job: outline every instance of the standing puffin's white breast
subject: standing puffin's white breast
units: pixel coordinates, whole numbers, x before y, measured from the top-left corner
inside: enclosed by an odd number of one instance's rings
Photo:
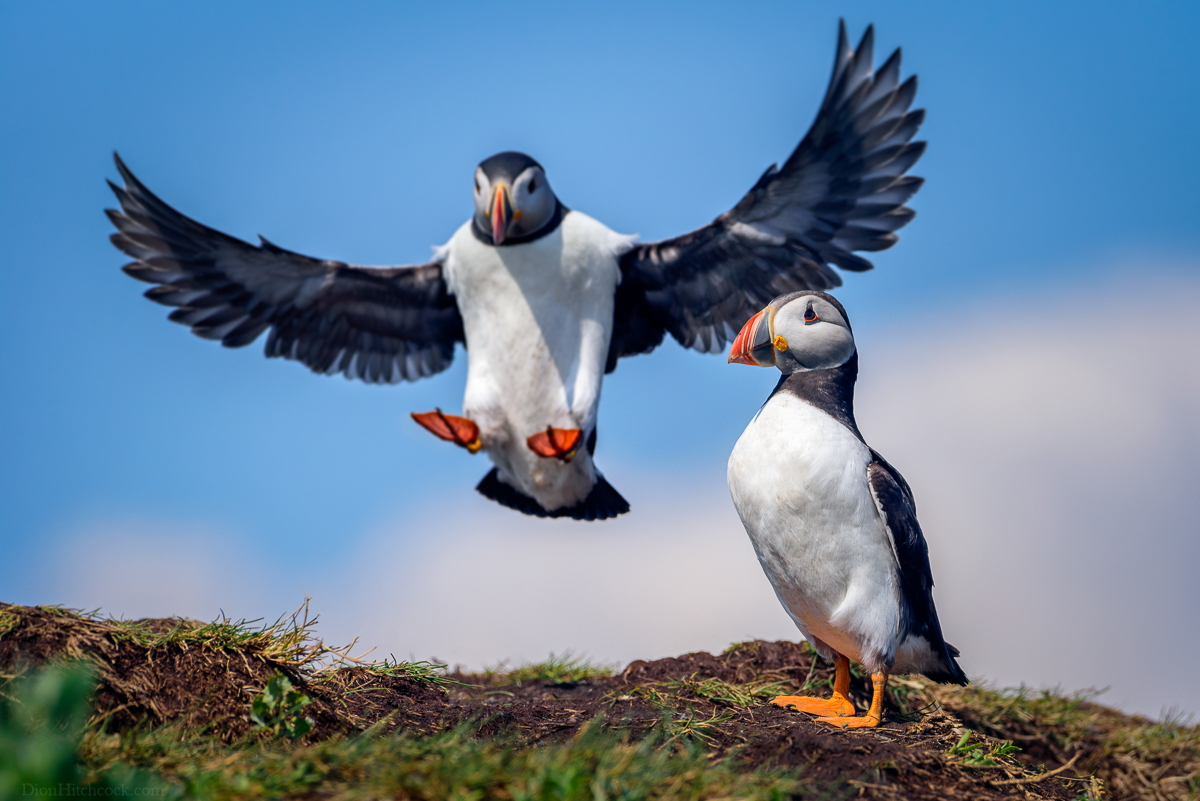
[[[765,572],[782,604],[808,639],[816,638],[856,661],[890,660],[899,641],[900,613],[897,568],[888,535],[876,508],[867,479],[867,466],[872,459],[869,449],[844,425],[812,405],[787,392],[778,392],[770,398],[737,442],[729,460],[728,480],[732,498]]]
[[[532,242],[500,247],[487,246],[472,234],[469,222],[459,229],[446,247],[445,276],[462,315],[469,363],[463,412],[480,426],[484,447],[500,469],[501,478],[551,510],[583,500],[595,481],[594,467],[584,449],[569,463],[538,457],[526,447],[526,438],[549,427],[587,430],[594,425],[612,328],[614,294],[620,276],[618,257],[629,248],[632,238],[619,235],[586,215],[571,211],[554,232]]]

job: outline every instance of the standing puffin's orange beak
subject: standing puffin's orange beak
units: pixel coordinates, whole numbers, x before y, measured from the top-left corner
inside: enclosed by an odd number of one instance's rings
[[[775,366],[774,348],[770,328],[772,307],[768,307],[754,315],[743,327],[733,342],[727,363],[745,364],[754,366],[769,367]]]
[[[491,223],[493,244],[498,245],[502,244],[505,239],[511,223],[520,218],[520,212],[513,209],[510,192],[505,184],[501,183],[495,187],[489,207],[488,214]]]

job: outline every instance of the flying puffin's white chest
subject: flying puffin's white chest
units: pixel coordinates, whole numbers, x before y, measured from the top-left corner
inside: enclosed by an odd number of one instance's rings
[[[773,396],[746,429],[733,450],[728,464],[728,480],[732,498],[765,572],[781,602],[806,636],[813,635],[852,659],[861,660],[863,653],[892,652],[898,643],[900,617],[897,570],[891,544],[869,488],[866,469],[872,458],[869,449],[845,426],[812,405],[785,391]]]
[[[588,458],[576,458],[574,471],[557,460],[542,459],[526,449],[526,438],[549,427],[588,430],[594,422],[612,329],[614,294],[620,275],[618,259],[631,245],[632,237],[621,236],[583,213],[568,212],[557,230],[533,242],[501,247],[488,246],[474,237],[468,222],[457,231],[446,248],[445,275],[463,319],[469,361],[463,412],[479,425],[485,449],[501,469],[503,477],[550,508],[583,499],[595,478]],[[563,485],[571,473],[581,474],[571,487]]]

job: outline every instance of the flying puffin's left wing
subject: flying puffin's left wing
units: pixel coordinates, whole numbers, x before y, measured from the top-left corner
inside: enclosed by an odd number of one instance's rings
[[[445,370],[453,358],[455,343],[464,341],[462,319],[444,280],[441,262],[394,268],[368,268],[312,258],[277,247],[264,239],[258,247],[197,223],[161,201],[138,180],[117,156],[115,160],[126,186],[111,185],[122,210],[106,210],[118,232],[110,237],[114,245],[136,260],[122,269],[133,278],[158,285],[144,293],[150,300],[176,308],[168,319],[189,326],[195,334],[230,347],[245,347],[270,328],[265,355],[299,360],[317,373],[339,373],[374,384],[413,380]]]
[[[956,649],[945,643],[932,596],[933,580],[928,555],[928,548],[916,516],[915,502],[910,487],[900,473],[879,454],[871,448],[872,461],[867,468],[867,476],[873,498],[885,525],[897,562],[902,593],[904,598],[905,626],[909,632],[923,638],[929,643],[934,654],[942,657],[944,672],[924,671],[928,677],[941,682],[967,684],[967,678],[953,658],[959,655]]]
[[[812,127],[781,168],[773,164],[735,207],[701,229],[673,239],[636,246],[621,259],[622,281],[617,290],[613,338],[607,366],[611,372],[619,357],[653,350],[668,332],[684,346],[706,352],[721,351],[746,320],[777,295],[805,289],[827,290],[842,283],[830,264],[852,271],[868,271],[874,265],[852,251],[882,251],[898,241],[895,232],[916,214],[904,204],[920,187],[924,179],[904,175],[925,150],[924,142],[910,142],[924,118],[923,110],[908,111],[917,88],[915,75],[900,83],[900,50],[895,51],[875,73],[872,69],[874,34],[869,26],[856,50],[851,48],[842,22],[831,83]]]

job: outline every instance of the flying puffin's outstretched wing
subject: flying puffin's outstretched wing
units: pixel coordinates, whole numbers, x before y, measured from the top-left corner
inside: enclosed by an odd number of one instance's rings
[[[414,380],[443,371],[452,361],[455,343],[464,341],[463,323],[453,297],[448,294],[440,262],[396,268],[367,268],[312,258],[277,247],[264,239],[258,247],[211,229],[179,213],[150,192],[115,155],[125,188],[109,182],[122,208],[105,212],[119,231],[110,238],[114,245],[136,260],[122,268],[130,277],[157,285],[144,294],[148,299],[177,308],[168,319],[191,327],[193,333],[232,348],[248,345],[269,328],[265,355],[298,360],[320,374],[340,373],[372,383]]]
[[[868,464],[867,476],[873,498],[882,518],[896,557],[903,599],[903,625],[908,632],[927,640],[933,654],[941,658],[943,671],[924,671],[929,678],[944,683],[966,684],[968,680],[955,659],[959,651],[944,641],[932,595],[933,581],[928,555],[928,548],[916,516],[915,503],[910,487],[900,473],[872,448],[873,461]]]
[[[850,48],[843,21],[831,81],[816,121],[782,168],[772,165],[736,206],[705,227],[673,239],[636,246],[621,259],[622,281],[616,293],[615,321],[607,368],[613,370],[619,357],[653,350],[668,332],[684,346],[706,352],[721,351],[748,318],[777,295],[804,289],[829,289],[842,283],[829,264],[853,271],[866,271],[874,265],[852,251],[882,251],[898,241],[895,232],[913,218],[914,212],[903,204],[922,186],[923,179],[904,174],[924,152],[925,142],[910,142],[924,118],[924,110],[909,111],[917,86],[915,75],[900,83],[900,50],[895,51],[877,72],[872,71],[874,32],[868,27],[856,51]]]

